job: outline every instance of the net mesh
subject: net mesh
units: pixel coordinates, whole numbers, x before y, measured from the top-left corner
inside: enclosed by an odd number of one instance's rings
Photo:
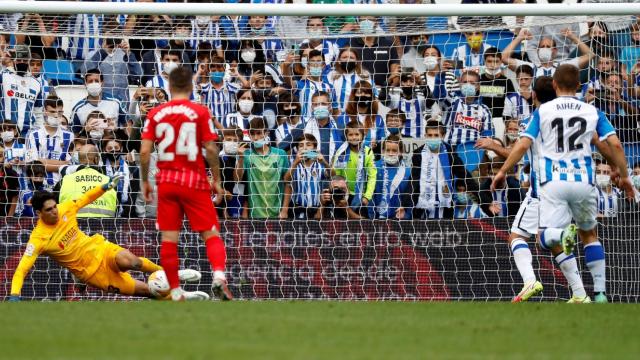
[[[514,217],[530,184],[526,162],[512,172],[516,192],[489,192],[488,180],[504,159],[493,143],[509,150],[521,123],[532,111],[531,83],[567,61],[580,67],[583,87],[576,95],[607,113],[621,138],[636,187],[640,187],[637,87],[640,55],[635,17],[314,17],[82,15],[7,14],[0,18],[0,50],[2,55],[1,110],[4,164],[2,175],[0,238],[0,297],[9,294],[11,278],[36,222],[29,202],[35,187],[58,190],[61,178],[70,177],[78,164],[88,161],[80,149],[83,144],[96,144],[100,156],[95,158],[106,175],[123,170],[128,177],[117,193],[116,218],[81,219],[80,226],[87,234],[98,233],[139,255],[158,260],[159,238],[153,219],[164,214],[140,197],[139,148],[141,127],[147,111],[170,98],[166,73],[177,64],[193,67],[194,101],[208,106],[217,132],[226,139],[220,143],[225,198],[214,197],[228,254],[227,268],[230,287],[237,299],[288,299],[508,300],[523,286],[507,242]],[[615,301],[636,302],[639,294],[638,215],[636,204],[624,200],[617,187],[599,185],[599,237],[606,249],[608,295]],[[121,299],[90,287],[83,292],[69,272],[42,255],[27,278],[22,296],[33,299]],[[447,119],[458,115],[445,100],[460,93],[460,75],[468,69],[481,75],[479,93],[489,115],[474,133],[473,117],[463,133],[456,133]],[[533,237],[529,240],[535,273],[545,286],[541,301],[569,298],[566,280],[547,251],[539,249]],[[264,118],[274,156],[267,168],[255,158],[245,159],[244,178],[234,179],[238,147],[253,140],[248,127],[253,118]],[[204,274],[200,283],[187,285],[187,289],[209,291],[212,275],[202,241],[186,226],[180,242],[181,267],[198,269]],[[431,174],[431,163],[420,157],[427,145],[429,119],[437,120],[446,131],[444,140],[467,171],[453,173],[446,161]],[[371,151],[364,161],[350,163],[339,150],[347,140],[342,129],[352,121],[367,127],[363,142]],[[45,126],[56,112],[43,106],[49,95],[63,99],[61,125],[73,134],[74,140],[49,143]],[[406,178],[389,175],[383,167],[389,153],[382,141],[397,131],[402,139],[401,158]],[[316,149],[327,165],[304,155],[303,133],[311,134],[320,144]],[[101,92],[93,103],[87,86],[96,68],[102,73]],[[579,262],[588,292],[592,292],[591,277],[581,256]],[[322,108],[327,109],[335,131],[324,131]],[[349,194],[347,207],[332,205],[341,201],[341,192]],[[595,171],[602,175],[611,170],[599,165]],[[154,157],[151,173],[157,172]],[[46,168],[32,165],[39,160]],[[287,112],[294,106],[299,114]]]

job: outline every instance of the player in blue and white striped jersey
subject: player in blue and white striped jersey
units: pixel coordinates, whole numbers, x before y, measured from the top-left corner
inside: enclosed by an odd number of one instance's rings
[[[87,92],[87,97],[75,104],[72,110],[72,129],[74,133],[78,134],[84,127],[90,113],[97,110],[101,112],[107,119],[112,119],[117,126],[122,128],[126,126],[127,122],[127,116],[120,101],[112,97],[105,95],[102,87],[103,77],[98,69],[91,69],[86,72],[85,77],[85,84]]]
[[[6,69],[0,73],[0,121],[9,120],[18,126],[21,137],[25,137],[31,127],[41,122],[43,101],[43,84],[30,74],[29,67],[30,51],[26,45],[17,45],[13,52],[13,68],[16,70]]]
[[[480,77],[476,72],[468,71],[464,71],[460,78],[460,92],[459,96],[449,97],[439,102],[444,113],[443,123],[446,128],[445,142],[453,147],[470,143],[474,143],[479,139],[483,137],[492,137],[494,134],[491,111],[482,102],[478,96],[480,85]]]
[[[298,152],[288,172],[284,175],[284,181],[291,182],[292,190],[293,215],[295,219],[310,219],[314,218],[320,206],[320,198],[324,183],[330,179],[331,175],[330,166],[322,155],[318,150],[318,143],[315,137],[311,134],[305,133],[297,146]]]
[[[204,84],[200,84],[200,96],[201,102],[209,108],[216,122],[221,122],[229,114],[235,111],[236,107],[236,95],[241,86],[228,82],[225,78],[225,74],[224,59],[214,56],[211,61],[209,69],[209,81]]]
[[[633,186],[627,172],[626,162],[622,147],[613,127],[605,116],[594,107],[576,99],[574,95],[580,85],[579,70],[573,65],[564,64],[559,66],[553,77],[553,86],[559,98],[541,105],[533,114],[530,122],[502,168],[496,175],[492,184],[492,189],[501,187],[507,171],[519,161],[530,146],[535,142],[537,155],[534,159],[533,168],[539,176],[540,192],[540,243],[543,248],[550,249],[562,244],[565,255],[571,257],[575,246],[577,231],[585,246],[585,260],[593,278],[597,302],[607,302],[604,251],[596,235],[597,191],[594,187],[594,174],[591,143],[595,133],[611,150],[608,156],[620,174],[620,186],[630,199],[634,197]],[[583,290],[580,294],[574,293],[570,302],[577,303],[590,302],[590,299]],[[571,224],[572,217],[577,225]]]
[[[38,159],[45,167],[46,172],[45,179],[45,185],[52,188],[60,179],[59,168],[70,163],[71,157],[70,152],[74,139],[73,133],[62,129],[60,125],[63,114],[63,101],[54,94],[45,100],[45,122],[43,127],[33,130],[28,134],[26,144],[26,161],[30,162]]]

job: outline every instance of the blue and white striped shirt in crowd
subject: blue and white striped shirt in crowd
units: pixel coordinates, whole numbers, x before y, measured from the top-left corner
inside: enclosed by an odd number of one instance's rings
[[[236,111],[236,94],[239,90],[240,86],[225,81],[220,89],[216,89],[209,83],[201,85],[201,89],[200,96],[201,102],[209,108],[212,114],[218,121],[222,122],[227,115]]]
[[[422,138],[425,132],[425,125],[426,119],[430,118],[431,113],[431,109],[427,108],[426,99],[421,93],[414,98],[410,99],[400,98],[399,101],[391,101],[390,106],[391,109],[397,109],[404,113],[406,120],[402,132],[402,136],[417,138]]]
[[[551,77],[555,72],[558,66],[564,64],[570,64],[580,68],[580,63],[579,58],[575,58],[564,61],[558,62],[554,62],[548,67],[543,67],[539,65],[536,65],[533,63],[520,60],[517,60],[517,67],[522,65],[526,65],[530,66],[534,70],[534,74],[533,78],[535,79],[542,76],[547,76]]]
[[[123,26],[126,24],[126,19],[127,21],[128,15],[126,14],[119,14],[121,15],[117,15],[117,20],[120,25]],[[138,1],[136,0],[110,0],[111,2],[122,3],[130,3]],[[161,1],[157,1],[155,2],[159,2]]]
[[[335,90],[331,84],[321,81],[316,81],[308,79],[298,80],[296,95],[298,97],[301,107],[301,116],[306,117],[312,117],[312,96],[319,91],[323,91],[329,93],[331,97],[332,106],[334,109],[338,107]]]
[[[445,114],[443,122],[446,128],[445,142],[453,146],[470,142],[474,142],[482,137],[490,137],[494,135],[494,130],[491,112],[487,106],[483,104],[479,98],[473,103],[467,104],[464,98],[456,97],[452,99],[446,99],[441,102]]]
[[[473,204],[468,204],[463,207],[457,206],[454,207],[454,219],[473,219],[484,218],[488,216],[481,210],[480,206],[476,203],[471,203]]]
[[[320,197],[322,190],[323,181],[326,181],[326,167],[315,160],[308,168],[302,163],[298,164],[298,165],[293,173],[292,182],[293,191],[292,198],[294,204],[299,207],[320,207]]]
[[[374,96],[378,97],[378,92],[374,84],[372,76],[361,76],[354,72],[350,74],[340,74],[334,71],[330,71],[326,76],[327,82],[333,86],[335,93],[337,97],[336,102],[341,113],[342,112],[346,111],[347,104],[352,91],[352,87],[358,82],[362,80],[369,82],[374,90]]]
[[[521,120],[526,118],[530,115],[532,111],[532,107],[529,103],[521,94],[517,93],[508,93],[505,99],[503,112],[502,116],[504,120],[511,119]]]
[[[171,98],[171,94],[169,90],[169,83],[168,79],[166,79],[161,75],[156,75],[145,83],[145,87],[150,88],[159,88],[164,90],[169,98]],[[195,90],[195,84],[194,86],[194,90],[191,95],[190,98],[191,101],[198,101],[198,96]]]
[[[127,112],[123,109],[122,104],[118,99],[108,96],[103,93],[100,101],[95,105],[90,102],[87,98],[81,100],[72,108],[72,131],[77,134],[81,131],[85,124],[89,114],[94,111],[99,111],[108,119],[113,119],[118,127],[124,127],[127,123]]]
[[[235,126],[242,130],[243,136],[243,141],[250,142],[251,140],[249,133],[249,124],[252,119],[258,117],[258,116],[251,114],[247,116],[242,115],[240,112],[229,113],[221,122],[221,125],[226,129]]]
[[[340,49],[339,45],[334,41],[326,39],[323,39],[318,46],[313,49],[317,50],[322,52],[325,63],[326,66],[330,66],[337,60],[339,55]],[[301,45],[307,44],[311,41],[308,39],[306,39],[299,44]]]
[[[284,46],[281,39],[267,39],[260,43],[259,43],[263,51],[265,58],[267,62],[272,62],[274,63],[279,62],[278,54],[284,51]]]
[[[78,14],[75,18],[70,21],[69,26],[70,27],[69,32],[71,33],[68,51],[69,58],[76,60],[83,60],[88,59],[93,52],[100,49],[100,41],[99,37],[102,31],[102,27],[103,17],[93,14]]]
[[[497,190],[491,192],[492,198],[494,203],[498,205],[500,209],[499,213],[495,214],[495,216],[507,216],[508,214],[508,203],[507,194],[508,190],[503,188],[504,189],[495,189]]]
[[[30,75],[20,76],[11,70],[5,69],[0,75],[0,122],[8,120],[17,125],[21,136],[25,137],[33,125],[37,124],[42,117],[43,98],[42,83]]]
[[[598,213],[604,217],[616,217],[619,210],[619,202],[622,197],[620,190],[612,186],[611,192],[607,193],[597,186],[598,194]]]
[[[65,161],[70,159],[69,149],[74,140],[74,136],[72,132],[63,130],[59,127],[53,135],[49,134],[43,126],[30,132],[27,138],[26,147],[26,161],[29,162],[41,159],[52,160],[58,160]],[[52,186],[56,184],[60,179],[60,174],[57,172],[46,172],[46,177],[45,181],[47,185]]]
[[[595,132],[602,142],[609,136],[615,134],[615,130],[605,115],[596,108],[573,97],[562,96],[540,106],[533,114],[526,130],[522,135],[528,137],[536,143],[540,182],[541,186],[550,181],[557,181],[578,182],[594,184],[595,176],[591,144]]]
[[[191,19],[191,32],[188,40],[187,41],[192,49],[197,49],[200,43],[210,43],[214,49],[218,49],[222,47],[222,44],[220,38],[220,32],[219,23],[214,23],[210,21],[207,25],[202,28],[199,27],[195,19]]]
[[[21,143],[16,140],[15,139],[10,147],[4,147],[4,157],[6,164],[14,160],[18,160],[24,163],[25,157],[25,146]],[[23,190],[27,189],[24,166],[12,166],[12,169],[18,174],[19,178],[20,189]]]

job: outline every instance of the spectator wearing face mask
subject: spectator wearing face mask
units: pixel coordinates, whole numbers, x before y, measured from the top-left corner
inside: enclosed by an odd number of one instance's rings
[[[278,106],[279,124],[275,132],[276,145],[279,145],[287,136],[291,136],[292,130],[299,126],[305,127],[305,120],[300,115],[300,106],[297,98],[289,93],[288,92],[283,94],[279,97]]]
[[[284,181],[291,183],[292,189],[292,210],[294,219],[311,219],[316,217],[320,204],[321,191],[323,187],[323,183],[329,179],[332,171],[330,165],[318,150],[318,143],[314,136],[310,134],[304,134],[297,147],[297,154],[289,169],[284,177]]]
[[[0,217],[10,216],[8,217],[14,216],[17,205],[20,187],[19,176],[17,172],[11,168],[13,167],[5,161],[5,148],[0,144]]]
[[[85,70],[98,69],[103,78],[102,84],[104,92],[110,96],[120,100],[123,104],[128,104],[129,98],[128,85],[139,85],[142,74],[142,69],[134,53],[130,51],[129,44],[127,40],[111,38],[106,38],[102,43],[102,48],[94,53],[90,58],[85,61]]]
[[[256,40],[258,46],[264,53],[266,61],[271,62],[278,62],[284,59],[285,52],[283,44],[281,40],[273,36],[274,30],[272,24],[268,24],[269,19],[265,16],[255,15],[249,17],[245,27],[240,30],[242,35],[249,37],[258,37]]]
[[[19,178],[20,189],[26,189],[25,162],[25,145],[18,140],[19,133],[16,125],[9,120],[5,120],[2,124],[2,128],[1,137],[3,146],[4,160],[5,166],[11,168],[18,174]]]
[[[484,42],[484,34],[480,31],[471,31],[464,34],[466,42],[464,45],[461,45],[455,49],[451,57],[453,61],[461,62],[464,68],[474,68],[478,69],[484,65],[484,54],[491,46]]]
[[[103,90],[103,76],[98,69],[87,70],[85,77],[85,85],[87,92],[87,97],[75,104],[72,110],[73,132],[78,135],[85,125],[89,114],[94,111],[99,111],[108,119],[113,119],[117,126],[124,128],[127,124],[127,120],[126,113],[120,101],[106,94]]]
[[[326,66],[331,66],[338,57],[340,49],[337,43],[329,38],[329,33],[324,24],[325,17],[319,16],[311,16],[307,18],[306,28],[308,37],[300,44],[308,44],[311,49],[320,51],[323,55]]]
[[[374,76],[374,83],[380,86],[387,84],[389,75],[400,72],[401,68],[398,54],[393,44],[391,39],[383,36],[375,36],[377,25],[377,18],[372,16],[359,16],[359,31],[364,36],[350,39],[348,41],[349,46],[356,49],[361,49],[362,61],[362,67]]]
[[[241,40],[240,51],[237,68],[237,73],[235,75],[244,87],[250,87],[252,83],[256,81],[258,76],[263,76],[267,73],[274,74],[279,78],[279,69],[272,64],[266,62],[263,50],[260,47],[259,43],[255,40]]]
[[[411,136],[404,136],[403,133],[404,127],[405,129],[406,118],[405,114],[397,109],[393,109],[386,113],[385,124],[386,134],[387,136],[394,135],[398,136],[401,140],[404,138],[411,138]]]
[[[0,121],[4,121],[8,120],[17,125],[21,137],[25,137],[31,128],[36,128],[42,125],[43,91],[43,86],[29,71],[29,60],[31,56],[30,48],[25,45],[18,45],[11,51],[12,57],[11,68],[5,69],[0,75]]]
[[[424,34],[416,35],[407,38],[407,42],[404,47],[404,53],[400,59],[401,68],[403,72],[411,72],[415,71],[419,73],[424,73],[426,69],[425,61],[423,56],[424,50],[429,41],[428,35]]]
[[[447,69],[451,62],[443,60],[440,49],[433,45],[426,45],[423,49],[422,56],[424,60],[425,71],[420,75],[420,85],[425,87],[424,93],[430,103],[442,98],[446,97],[447,93],[454,93],[460,90],[457,78],[455,72]]]
[[[225,80],[225,68],[224,59],[214,55],[209,66],[209,81],[204,84],[198,84],[200,91],[200,96],[203,104],[208,106],[215,120],[219,122],[223,121],[227,115],[235,111],[236,107],[236,95],[241,87]]]
[[[481,209],[474,195],[468,193],[466,186],[463,180],[459,179],[455,181],[456,191],[453,195],[454,208],[453,213],[453,219],[478,219],[487,217]]]
[[[633,184],[636,189],[640,191],[640,162],[635,162],[632,166],[632,176],[631,176]]]
[[[479,138],[493,137],[494,131],[491,112],[478,96],[480,76],[476,72],[470,71],[464,71],[460,77],[460,93],[446,98],[440,101],[440,105],[444,112],[443,123],[446,128],[446,133],[444,141],[452,147],[460,156],[468,170],[472,171],[477,168],[482,152],[473,148]]]
[[[351,92],[346,110],[338,119],[339,123],[347,124],[351,122],[358,122],[361,126],[364,134],[363,145],[375,149],[379,143],[385,136],[384,122],[382,116],[379,115],[379,101],[373,97],[373,90],[369,82],[363,81],[356,83]]]
[[[582,86],[582,93],[585,102],[590,102],[594,100],[596,92],[604,89],[604,83],[608,74],[613,73],[621,73],[620,69],[621,69],[620,63],[616,60],[615,56],[608,51],[602,51],[598,57],[597,55],[595,69],[589,69],[590,74],[593,74],[589,80]]]
[[[528,65],[521,65],[516,70],[516,77],[518,85],[517,92],[507,93],[504,102],[504,108],[501,117],[505,120],[515,120],[519,121],[528,117],[533,111],[532,85],[533,79],[533,68]]]
[[[323,76],[324,62],[323,64],[322,53],[316,50],[309,51],[308,63],[303,78],[297,82],[293,82],[292,77],[285,76],[285,79],[289,78],[291,82],[291,86],[299,100],[302,108],[301,111],[302,116],[309,117],[313,114],[311,105],[314,94],[320,91],[330,94],[333,109],[338,110],[337,100],[334,87]]]
[[[29,162],[37,160],[44,165],[46,171],[45,180],[47,186],[52,187],[59,181],[60,177],[59,170],[61,166],[69,164],[71,159],[70,152],[74,139],[73,133],[62,129],[60,125],[63,112],[63,101],[54,95],[45,100],[45,122],[44,126],[29,133],[26,143],[26,161]]]
[[[424,92],[424,87],[417,86],[417,82],[414,74],[404,73],[400,76],[399,83],[399,87],[392,88],[389,92],[387,105],[391,109],[397,109],[404,114],[406,121],[403,125],[401,133],[404,136],[416,138],[422,138],[424,135],[424,127],[425,119],[434,118],[438,117],[440,112],[439,107],[435,102],[430,101],[428,106],[427,98]]]
[[[410,190],[409,192],[411,169],[402,160],[402,151],[403,145],[399,136],[395,135],[391,135],[382,142],[381,157],[375,164],[377,170],[376,177],[376,183],[374,193],[372,200],[372,206],[369,207],[369,217],[373,219],[392,219],[403,220],[411,218],[411,210],[412,204]]]
[[[113,177],[116,173],[120,173],[124,174],[124,178],[120,181],[114,190],[116,191],[118,200],[118,208],[116,212],[117,216],[121,216],[129,214],[129,210],[131,185],[131,175],[125,151],[122,142],[114,138],[110,137],[102,139],[102,161],[104,168],[104,174],[109,177]]]
[[[426,124],[425,134],[426,144],[417,149],[412,155],[411,180],[410,192],[414,206],[413,213],[413,219],[436,219],[453,217],[453,202],[452,195],[455,191],[454,184],[457,178],[464,181],[469,192],[477,193],[478,185],[471,175],[465,168],[464,164],[458,156],[444,140],[445,130],[439,121],[431,119]]]
[[[236,166],[236,159],[243,136],[242,132],[236,125],[222,131],[223,139],[220,155],[221,183],[225,192],[224,196],[216,195],[216,207],[221,218],[226,218],[237,219],[241,217],[247,218],[247,215],[242,216],[244,205],[247,200],[245,194],[246,184],[246,175],[239,181],[234,180],[234,174]]]
[[[278,109],[278,105],[280,101],[280,97],[289,91],[274,79],[271,75],[267,74],[268,75],[255,77],[251,87],[254,97],[255,106],[254,107],[254,113],[264,118],[267,122],[269,129],[275,129],[278,125],[277,119]]]
[[[528,29],[522,29],[519,33],[503,51],[502,56],[502,60],[504,64],[508,65],[510,69],[515,71],[520,65],[530,65],[534,70],[534,79],[541,76],[552,76],[559,65],[564,64],[570,64],[575,66],[579,69],[585,68],[594,54],[590,48],[576,36],[574,32],[567,28],[561,31],[562,36],[576,44],[579,52],[581,56],[571,59],[566,59],[559,56],[559,52],[557,44],[553,37],[535,37]],[[512,55],[515,50],[524,40],[528,40],[528,44],[535,43],[537,39],[537,49],[535,53],[535,57],[529,56],[532,62],[528,62],[512,58]]]
[[[249,89],[240,89],[237,94],[238,98],[237,105],[237,112],[231,113],[226,116],[222,123],[215,125],[220,129],[225,129],[233,127],[238,127],[243,132],[243,141],[252,141],[249,132],[250,122],[257,117],[253,112],[255,103],[253,99],[253,92]]]
[[[341,49],[336,63],[334,69],[328,73],[326,78],[333,87],[337,97],[337,104],[340,112],[345,111],[347,107],[349,98],[353,88],[359,81],[368,81],[374,89],[374,93],[377,97],[377,90],[373,81],[373,78],[368,71],[364,70],[361,66],[359,52],[352,48],[346,47]]]
[[[601,162],[596,165],[596,182],[598,193],[598,217],[606,217],[604,218],[616,217],[621,208],[620,203],[624,198],[621,194],[620,190],[612,185],[611,176],[611,166],[604,162]]]
[[[181,59],[182,51],[166,49],[161,51],[161,70],[160,74],[154,76],[145,83],[145,88],[156,88],[164,90],[165,94],[170,94],[169,87],[169,74],[175,69],[181,66]],[[189,99],[193,101],[198,101],[199,97],[195,90],[194,91]]]
[[[495,48],[490,48],[485,51],[484,56],[484,66],[480,81],[480,95],[484,104],[491,110],[493,118],[497,118],[502,117],[505,105],[505,97],[516,92],[513,85],[512,81],[505,76],[503,72],[500,52]]]
[[[190,27],[187,31],[188,33],[187,42],[191,49],[197,49],[201,43],[210,43],[215,50],[217,56],[223,56],[221,37],[220,21],[220,16],[215,16],[199,15],[194,17],[190,21]]]
[[[35,214],[31,206],[31,199],[36,191],[52,189],[45,184],[45,166],[38,160],[26,164],[26,188],[21,190],[18,199],[15,215],[17,217],[34,217]]]
[[[481,207],[484,213],[490,217],[499,216],[515,216],[519,209],[521,203],[525,196],[525,191],[521,186],[515,174],[509,174],[506,179],[506,188],[498,189],[494,191],[490,190],[492,179],[502,166],[504,162],[505,158],[500,156],[495,156],[490,163],[490,177],[486,179],[481,185],[480,190]]]

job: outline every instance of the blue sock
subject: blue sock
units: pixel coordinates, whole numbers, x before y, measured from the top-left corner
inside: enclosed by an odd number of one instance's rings
[[[585,262],[592,276],[594,287],[594,292],[597,293],[606,291],[606,278],[605,255],[603,247],[599,241],[594,242],[584,246]]]

